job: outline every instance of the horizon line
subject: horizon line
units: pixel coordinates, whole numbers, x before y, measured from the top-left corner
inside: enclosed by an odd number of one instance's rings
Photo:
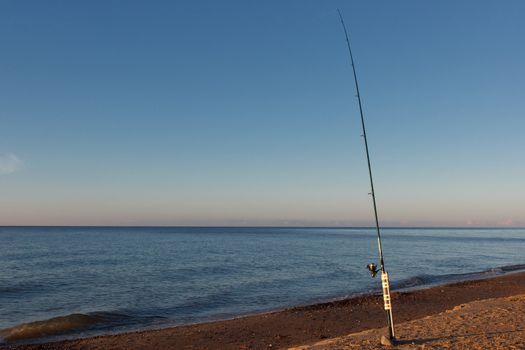
[[[288,226],[270,225],[0,225],[0,228],[12,228],[35,227],[50,228],[54,227],[67,228],[145,228],[308,228],[331,229],[376,229],[376,226],[316,226],[292,225]],[[380,226],[380,229],[525,229],[525,226]]]

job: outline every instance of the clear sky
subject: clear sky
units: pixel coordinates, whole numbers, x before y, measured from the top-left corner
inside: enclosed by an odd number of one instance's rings
[[[341,8],[349,27],[361,86],[381,223],[390,226],[525,226],[525,2],[521,0],[349,1],[307,0],[67,1],[1,0],[0,6],[0,225],[371,225],[373,216],[357,106],[344,35],[335,9]]]

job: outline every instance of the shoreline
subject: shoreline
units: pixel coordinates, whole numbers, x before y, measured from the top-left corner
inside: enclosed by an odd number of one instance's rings
[[[0,349],[34,350],[39,349],[152,349],[165,348],[190,349],[267,349],[271,344],[271,348],[283,348],[305,344],[385,326],[386,321],[382,307],[382,298],[380,294],[367,294],[344,299],[308,305],[292,307],[280,310],[241,316],[230,319],[167,328],[101,335],[92,337],[33,344],[1,344]],[[525,272],[510,272],[503,275],[434,286],[422,289],[394,291],[392,295],[395,321],[398,323],[437,314],[459,305],[473,301],[511,296],[525,293]]]
[[[230,321],[242,318],[282,312],[292,309],[297,309],[355,299],[381,295],[380,287],[366,291],[357,292],[343,296],[336,296],[320,298],[315,298],[299,303],[272,308],[250,311],[243,313],[208,317],[200,320],[180,323],[173,321],[127,328],[99,329],[82,328],[93,324],[108,321],[108,316],[122,316],[110,312],[74,313],[18,324],[13,327],[0,330],[0,349],[4,346],[20,346],[53,343],[105,336],[110,336],[128,333],[155,331],[180,327],[197,326],[203,324]],[[393,283],[391,288],[393,292],[408,293],[455,283],[484,280],[516,273],[525,272],[525,264],[515,264],[492,268],[475,272],[459,273],[443,275],[419,275]],[[24,336],[16,335],[16,339],[2,342],[2,336],[5,331],[16,328],[26,328],[22,330],[27,334],[30,328],[40,328],[45,323],[47,328],[60,327],[66,322],[73,323],[71,329],[44,336]],[[78,324],[79,319],[91,319],[83,325]],[[105,314],[105,320],[96,319]]]

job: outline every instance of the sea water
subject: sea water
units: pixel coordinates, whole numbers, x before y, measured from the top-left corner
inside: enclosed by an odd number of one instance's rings
[[[378,263],[376,234],[373,228],[333,228],[165,227],[0,227],[0,337],[36,341],[64,338],[224,319],[247,314],[336,299],[358,294],[379,291],[379,279],[372,279],[365,266],[371,262]],[[394,289],[423,286],[475,278],[488,277],[525,268],[525,229],[432,229],[392,228],[382,230],[385,261]],[[35,321],[43,322],[20,326]]]

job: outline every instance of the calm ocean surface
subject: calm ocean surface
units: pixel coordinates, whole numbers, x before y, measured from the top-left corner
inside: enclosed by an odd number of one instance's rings
[[[380,279],[372,279],[365,267],[369,262],[377,262],[377,243],[374,230],[353,228],[233,228],[88,227],[0,227],[0,329],[10,328],[23,323],[82,313],[86,318],[74,316],[66,336],[70,337],[206,321],[343,297],[358,293],[380,290]],[[525,267],[516,265],[525,264],[525,229],[399,229],[383,229],[385,260],[394,288],[423,286],[451,281],[495,275]],[[6,337],[6,331],[0,331],[0,335]]]

